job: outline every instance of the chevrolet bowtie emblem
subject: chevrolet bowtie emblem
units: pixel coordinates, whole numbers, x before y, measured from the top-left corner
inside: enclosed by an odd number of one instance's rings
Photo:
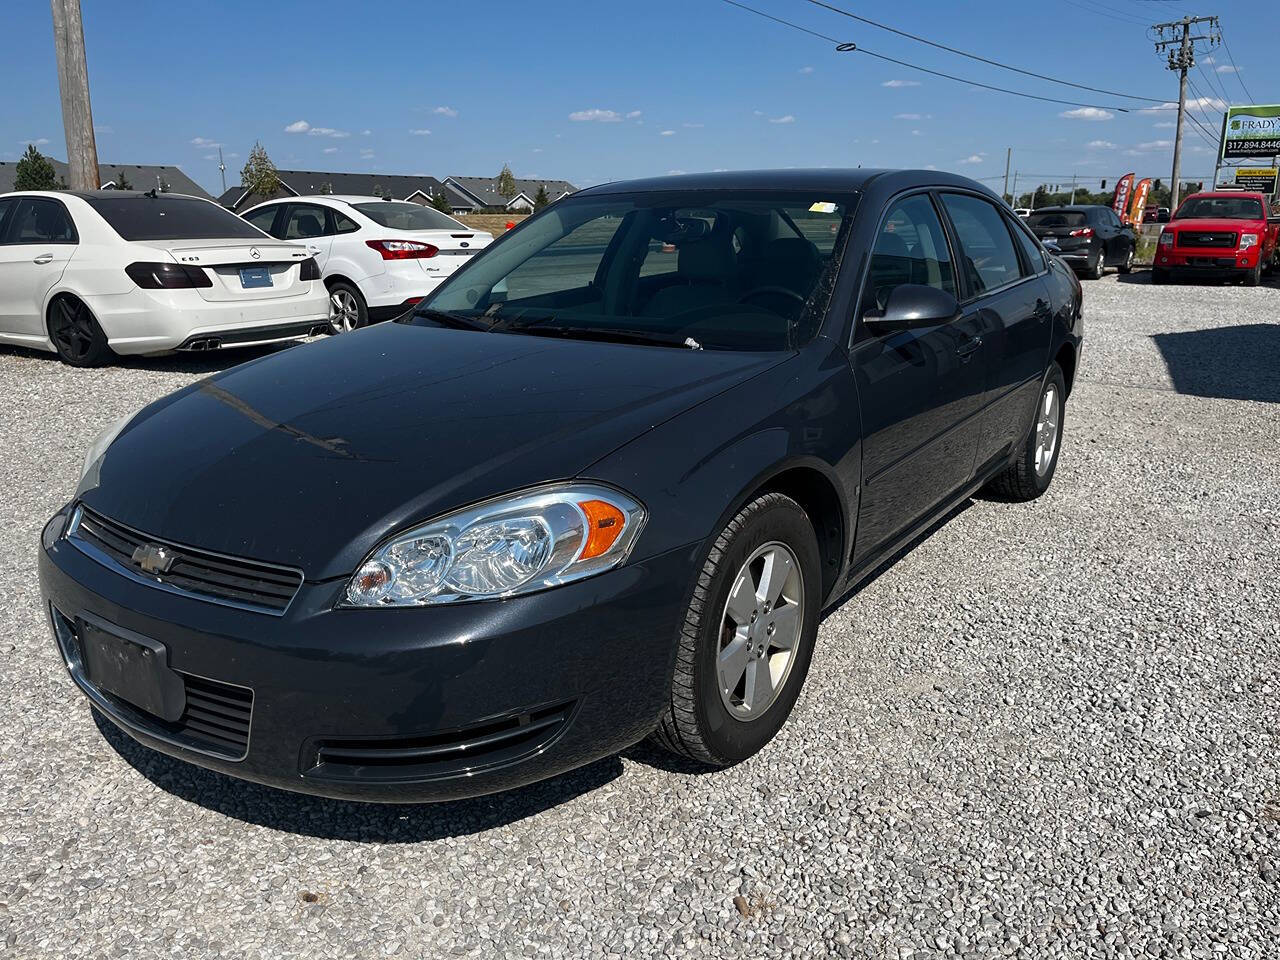
[[[144,572],[155,575],[163,574],[168,572],[177,558],[163,547],[155,544],[147,543],[136,548],[132,555],[132,561],[140,567]]]

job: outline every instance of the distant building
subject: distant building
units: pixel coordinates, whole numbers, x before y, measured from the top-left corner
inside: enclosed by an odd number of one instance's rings
[[[193,181],[177,166],[128,164],[99,164],[100,184],[105,189],[129,189],[144,191],[155,188],[161,191],[212,199],[211,195]],[[13,191],[17,163],[3,160],[0,164],[0,192]],[[69,168],[65,162],[49,158],[57,176],[64,182],[68,182]]]
[[[548,199],[552,202],[577,191],[576,187],[568,181],[519,179],[514,180],[516,192],[509,197],[504,196],[498,192],[498,177],[474,177],[450,176],[444,181],[444,185],[459,194],[463,202],[454,206],[454,213],[493,212],[527,212],[532,210],[540,187],[545,189]]]
[[[264,201],[281,197],[327,194],[370,196],[382,196],[426,204],[441,193],[449,196],[452,206],[453,194],[440,180],[430,176],[393,175],[313,171],[277,170],[277,175],[281,183],[281,190],[269,197],[251,193],[243,185],[230,188],[216,199],[223,206],[238,213]]]

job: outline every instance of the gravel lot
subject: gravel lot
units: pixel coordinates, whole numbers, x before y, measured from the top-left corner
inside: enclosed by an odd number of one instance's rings
[[[1054,489],[1030,507],[975,501],[826,619],[805,693],[779,739],[752,761],[714,775],[684,770],[643,746],[551,782],[493,798],[426,807],[365,806],[306,798],[239,783],[148,752],[95,720],[58,663],[37,602],[34,566],[40,525],[72,492],[82,451],[100,425],[217,367],[209,359],[177,358],[76,372],[42,356],[0,348],[0,564],[0,711],[0,943],[12,956],[775,957],[1280,957],[1280,375],[1280,288],[1152,287],[1138,274],[1086,284],[1087,343]]]

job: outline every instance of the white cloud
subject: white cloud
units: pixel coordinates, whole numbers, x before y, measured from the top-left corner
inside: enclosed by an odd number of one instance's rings
[[[109,135],[115,132],[112,126],[108,125],[94,125],[94,131],[95,135]]]
[[[1212,97],[1190,98],[1187,102],[1187,108],[1205,110],[1222,110],[1227,106],[1224,100]],[[1143,108],[1139,111],[1144,114],[1155,114],[1170,111],[1176,111],[1179,103],[1172,101],[1168,101],[1154,107]]]
[[[304,120],[300,120],[285,126],[284,132],[292,134],[296,134],[305,133],[311,129],[310,124]]]
[[[539,153],[543,152],[543,148],[537,147],[539,148],[533,148],[531,152],[535,153]]]
[[[189,141],[191,145],[208,148],[214,148],[222,146],[222,144],[211,139],[198,136]]]
[[[1216,67],[1216,72],[1220,74],[1234,74],[1240,72],[1235,66],[1229,65],[1220,65]]]
[[[1210,65],[1216,62],[1215,58],[1211,55],[1201,58],[1199,62],[1203,65]]]
[[[1091,141],[1086,144],[1087,147],[1093,149],[1113,149],[1117,145],[1107,140],[1098,139]]]
[[[687,172],[682,169],[672,169],[667,171],[667,175],[683,175]]]
[[[968,157],[960,160],[958,162],[963,165],[969,165],[982,163],[985,159],[985,155],[981,154],[973,154]]]
[[[814,67],[810,66],[806,66],[799,69],[798,73],[804,75],[808,75],[814,73]]]
[[[1158,128],[1167,128],[1171,129],[1176,127],[1176,123],[1173,121],[1160,121],[1153,124],[1153,127]]]
[[[426,136],[432,133],[429,129],[421,128],[416,129],[411,129],[408,131],[411,135],[418,136]]]
[[[46,145],[50,142],[48,138],[23,138],[18,141],[19,145],[24,147],[28,145],[34,145],[38,147]]]
[[[694,129],[699,129],[705,127],[705,124],[700,122],[686,122],[681,125],[685,128]]]
[[[756,109],[758,110],[753,110],[753,115],[758,117],[760,116],[764,116],[763,111]]]
[[[434,108],[432,112],[435,114],[450,118],[456,118],[458,115],[458,111],[454,108],[442,105]]]
[[[923,134],[921,130],[917,129],[913,129],[911,132],[911,135],[916,136],[922,136]]]
[[[894,88],[917,87],[921,85],[919,81],[894,79],[882,82],[881,87]]]
[[[372,132],[370,129],[366,129],[364,130],[363,130],[361,135],[364,136],[370,136]]]
[[[1065,111],[1059,114],[1060,118],[1077,119],[1091,121],[1103,121],[1113,119],[1115,115],[1111,112],[1101,108],[1093,107],[1083,107]]]
[[[339,148],[335,147],[328,147],[323,150],[323,154],[332,154],[338,152]]]
[[[207,154],[201,158],[207,161],[213,161],[218,159],[217,154]]]
[[[569,120],[576,122],[620,122],[623,118],[617,111],[596,108],[573,112],[568,116]]]
[[[642,116],[642,111],[638,110],[632,110],[625,115],[626,119],[636,119]]]
[[[669,130],[663,130],[660,135],[665,137],[668,136],[672,136],[675,134],[675,130],[667,129]]]
[[[361,148],[360,153],[362,157],[370,157],[374,156],[374,150],[371,148]]]
[[[1173,147],[1173,141],[1169,140],[1155,140],[1137,144],[1135,149],[1141,152],[1167,149]]]
[[[894,115],[894,119],[910,121],[931,120],[933,115],[915,113],[901,113]]]
[[[312,127],[306,132],[311,136],[319,136],[335,138],[345,138],[350,136],[349,132],[327,127]]]
[[[769,122],[773,124],[789,124],[794,123],[797,119],[792,115],[789,114],[774,118],[769,118]]]

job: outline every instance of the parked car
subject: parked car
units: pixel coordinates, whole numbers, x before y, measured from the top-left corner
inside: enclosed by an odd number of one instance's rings
[[[184,195],[106,191],[15,192],[0,196],[0,341],[56,352],[63,361],[74,366],[95,366],[122,355],[254,345],[299,338],[327,327],[329,303],[315,261],[296,246],[280,243],[210,201]]]
[[[476,252],[493,242],[491,234],[473,229],[432,207],[377,197],[324,195],[292,198],[257,205],[244,213],[244,218],[276,238],[302,244],[316,260],[332,297],[333,333],[344,332],[406,312]]]
[[[1151,278],[1157,284],[1190,277],[1239,280],[1247,286],[1257,286],[1265,270],[1274,262],[1277,244],[1277,226],[1268,223],[1266,199],[1260,192],[1219,191],[1194,194],[1182,202],[1170,222],[1161,232]]]
[[[1161,207],[1156,208],[1149,208],[1144,212],[1143,219],[1143,223],[1165,223],[1169,222],[1170,216],[1169,208]]]
[[[580,191],[527,220],[455,273],[411,313],[354,337],[323,340],[220,373],[111,426],[89,448],[76,495],[43,529],[39,579],[57,645],[75,683],[102,715],[149,747],[242,778],[333,797],[415,801],[483,794],[550,776],[652,736],[671,752],[721,766],[749,758],[775,735],[792,710],[811,661],[820,615],[980,488],[1013,502],[1043,495],[1055,475],[1083,331],[1081,285],[991,191],[966,178],[930,171],[817,170],[693,175],[608,184]]]
[[[1099,205],[1064,205],[1037,209],[1027,219],[1027,225],[1040,240],[1056,244],[1058,255],[1083,276],[1092,279],[1100,279],[1106,267],[1114,266],[1123,274],[1131,273],[1137,241],[1132,229],[1124,224],[1110,207]]]

